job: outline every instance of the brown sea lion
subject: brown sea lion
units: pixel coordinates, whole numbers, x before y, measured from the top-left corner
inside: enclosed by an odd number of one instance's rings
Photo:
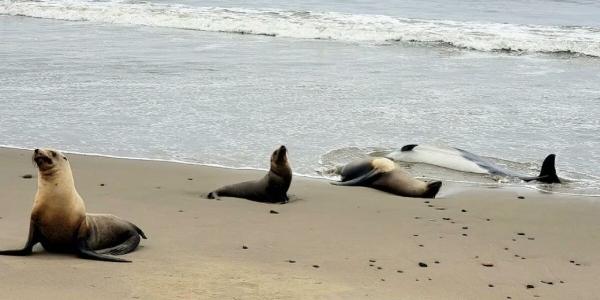
[[[31,215],[29,235],[25,247],[21,249],[0,251],[0,255],[9,255],[22,256],[31,254],[33,246],[40,242],[48,252],[58,252],[75,253],[82,258],[118,262],[129,262],[131,261],[107,255],[105,254],[120,255],[128,253],[136,249],[140,241],[140,237],[146,238],[145,234],[136,225],[112,215],[106,214],[86,214],[84,202],[76,190],[70,165],[65,155],[55,150],[45,149],[35,149],[33,159],[38,168],[38,186]]]
[[[342,168],[341,173],[341,182],[333,182],[330,184],[349,186],[361,186],[370,187],[401,196],[427,198],[434,198],[442,185],[442,181],[436,181],[428,183],[414,178],[407,173],[400,169],[390,160],[386,158],[376,158],[374,159],[364,160],[350,163]]]
[[[222,187],[208,194],[208,199],[219,199],[219,197],[232,197],[243,198],[259,202],[278,203],[283,203],[288,202],[287,192],[290,186],[292,178],[292,171],[288,162],[287,155],[287,150],[285,146],[281,146],[272,153],[270,170],[262,179],[255,181],[249,181]]]

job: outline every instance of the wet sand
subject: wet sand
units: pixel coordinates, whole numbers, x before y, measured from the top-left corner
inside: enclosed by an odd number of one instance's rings
[[[290,191],[293,201],[285,205],[257,203],[241,199],[224,198],[220,201],[206,199],[202,196],[221,185],[260,177],[264,172],[218,168],[174,163],[120,159],[69,154],[78,190],[86,202],[88,212],[116,214],[139,225],[149,235],[138,250],[125,256],[134,263],[122,264],[84,260],[68,255],[47,253],[38,246],[34,255],[27,257],[0,256],[0,295],[7,299],[217,299],[596,299],[600,293],[600,216],[598,199],[548,194],[522,189],[491,189],[445,184],[437,199],[402,198],[366,188],[333,186],[324,180],[295,177]],[[30,151],[0,148],[0,249],[21,247],[26,238],[31,207],[36,188],[36,171],[30,159]],[[21,178],[30,173],[34,178]]]

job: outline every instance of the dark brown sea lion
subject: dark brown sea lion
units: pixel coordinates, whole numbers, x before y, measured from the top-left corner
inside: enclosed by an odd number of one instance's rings
[[[292,171],[288,162],[287,155],[287,150],[285,146],[281,146],[272,153],[270,170],[262,179],[255,181],[249,181],[222,187],[208,194],[208,199],[219,199],[219,197],[232,197],[243,198],[259,202],[278,203],[283,203],[288,202],[287,192],[290,186],[292,179]]]
[[[0,251],[0,255],[9,255],[22,256],[31,254],[33,246],[40,242],[48,252],[58,252],[75,253],[82,258],[118,262],[129,262],[131,261],[107,255],[106,254],[120,255],[128,253],[136,249],[140,241],[140,237],[146,238],[145,234],[136,225],[112,215],[106,214],[86,214],[84,202],[76,190],[70,164],[66,157],[56,150],[44,149],[35,149],[33,159],[38,168],[38,186],[31,215],[29,235],[25,247],[21,249]]]
[[[365,160],[350,163],[342,168],[341,173],[341,182],[331,182],[335,185],[354,186],[361,186],[370,187],[401,196],[427,198],[434,198],[442,185],[442,181],[436,181],[428,183],[414,178],[399,168],[390,160],[386,158],[377,158],[373,159]]]

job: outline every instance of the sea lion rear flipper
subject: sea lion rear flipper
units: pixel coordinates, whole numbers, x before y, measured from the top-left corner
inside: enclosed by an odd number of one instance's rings
[[[109,248],[98,250],[94,252],[98,254],[123,255],[129,253],[136,249],[139,244],[141,239],[139,234],[134,234],[136,235],[133,235],[128,239],[124,242],[116,246]]]
[[[17,250],[8,250],[0,251],[0,255],[15,256],[22,256],[31,255],[33,246],[39,242],[39,233],[36,226],[32,223],[30,223],[30,227],[28,237],[28,239],[24,248]]]
[[[352,179],[347,181],[335,182],[331,182],[329,183],[333,185],[348,186],[355,186],[364,185],[372,181],[373,180],[375,176],[379,174],[379,170],[375,169],[372,169],[372,170],[365,174]]]
[[[87,259],[97,260],[101,261],[120,262],[132,262],[129,260],[127,260],[110,256],[97,253],[90,249],[89,248],[85,239],[78,239],[77,246],[76,250],[79,257]]]

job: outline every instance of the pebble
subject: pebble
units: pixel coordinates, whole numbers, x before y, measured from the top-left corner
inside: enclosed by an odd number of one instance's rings
[[[296,261],[294,260],[288,260],[289,263],[296,263]]]
[[[494,267],[494,264],[490,263],[482,263],[482,266],[487,267]]]
[[[314,265],[311,267],[316,268],[320,268],[320,266],[318,265]]]
[[[102,183],[98,186],[106,186],[104,185],[106,184]]]
[[[270,210],[270,214],[278,214],[280,213],[274,210]]]
[[[531,284],[527,284],[526,287],[528,289],[533,289],[534,287],[535,286]]]
[[[29,179],[33,178],[33,175],[29,174],[26,174],[21,176],[23,179]]]
[[[419,266],[424,268],[428,266],[426,265],[428,264],[421,262],[418,263]]]
[[[463,209],[460,211],[464,213],[465,212],[467,212],[467,210]]]
[[[248,249],[248,247],[244,245],[243,244],[242,249]]]
[[[521,199],[525,199],[525,197],[523,196],[519,196],[516,198]]]

